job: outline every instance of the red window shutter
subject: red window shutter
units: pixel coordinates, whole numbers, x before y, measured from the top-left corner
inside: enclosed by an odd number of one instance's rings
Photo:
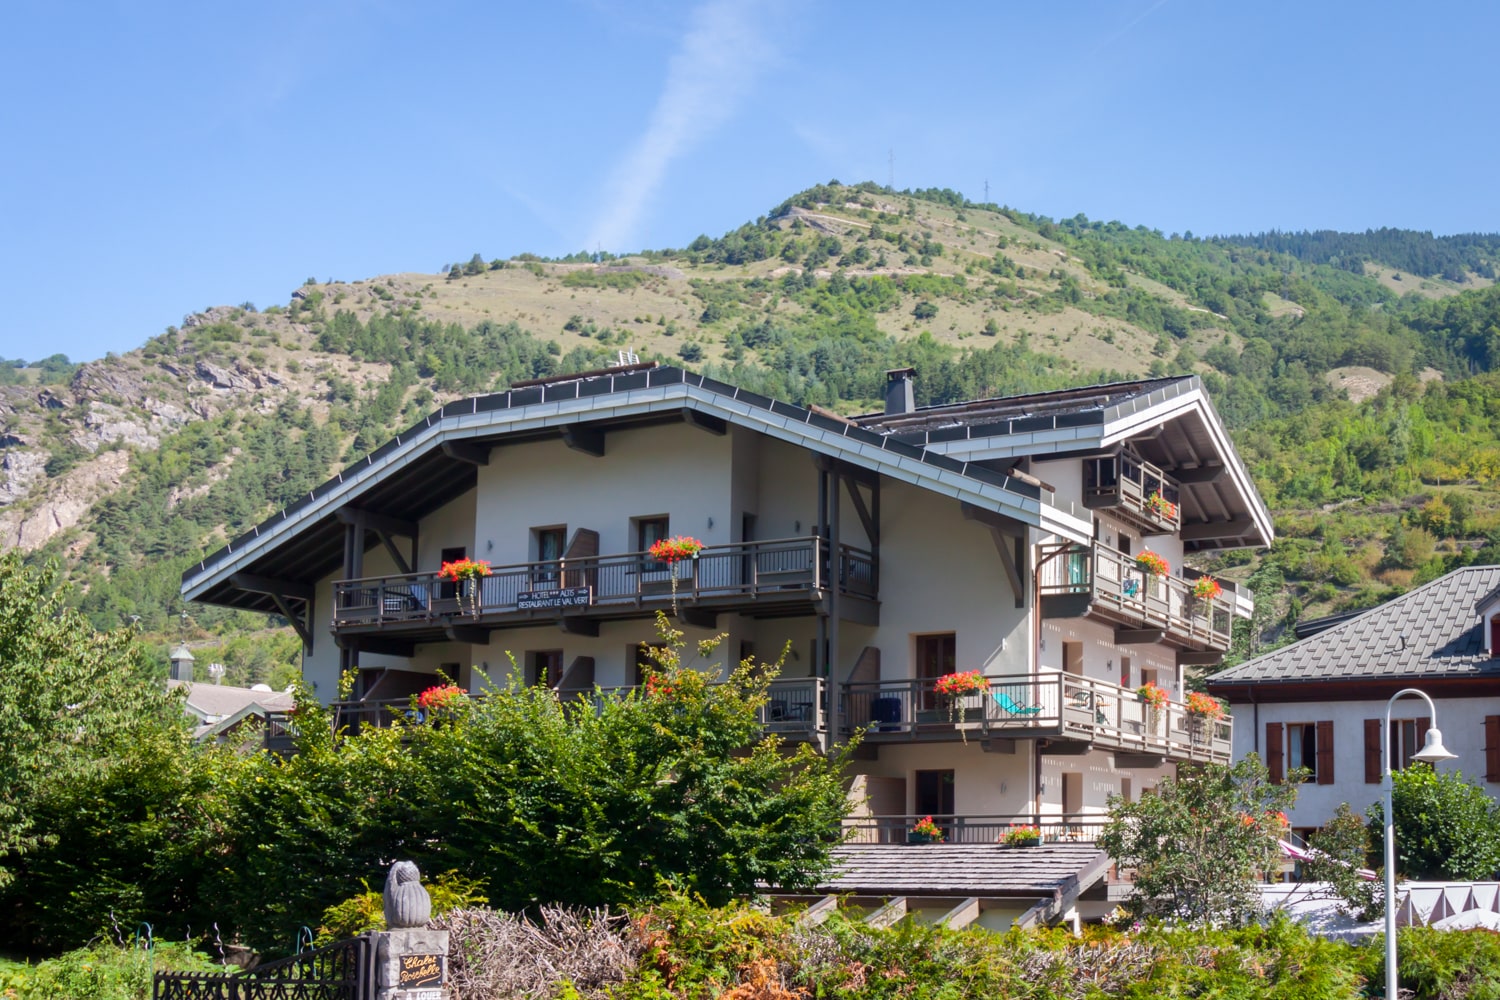
[[[1500,716],[1492,716],[1485,717],[1486,782],[1500,782]]]
[[[1319,721],[1316,725],[1316,774],[1315,779],[1317,784],[1334,784],[1334,741],[1332,721]]]
[[[1431,727],[1431,718],[1423,718],[1415,719],[1415,739],[1416,747],[1412,752],[1419,750],[1425,745],[1425,737],[1427,732]]]
[[[1382,781],[1381,740],[1382,721],[1378,719],[1365,719],[1364,727],[1365,783],[1370,784],[1378,784]]]
[[[1282,723],[1266,723],[1266,760],[1270,781],[1277,784],[1283,783],[1284,777],[1283,728]]]

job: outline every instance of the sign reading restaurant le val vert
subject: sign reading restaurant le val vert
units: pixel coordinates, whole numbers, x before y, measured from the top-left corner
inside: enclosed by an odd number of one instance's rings
[[[517,610],[537,610],[589,606],[592,602],[592,588],[587,586],[518,593],[517,598]]]

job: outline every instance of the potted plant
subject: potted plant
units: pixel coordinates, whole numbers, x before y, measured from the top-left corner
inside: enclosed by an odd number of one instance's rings
[[[950,723],[955,723],[961,726],[966,722],[966,712],[970,704],[970,696],[979,694],[988,688],[988,679],[978,669],[970,671],[950,673],[937,678],[932,689],[937,694],[946,697]],[[966,743],[966,732],[962,737]]]
[[[1205,575],[1198,577],[1195,581],[1191,591],[1191,596],[1195,599],[1201,601],[1212,601],[1222,596],[1222,586],[1214,577]]]
[[[466,693],[457,684],[449,683],[427,688],[416,697],[417,708],[421,711],[419,721],[436,722],[449,717],[463,704],[467,697]]]
[[[1210,724],[1223,718],[1225,714],[1223,706],[1218,700],[1202,692],[1190,692],[1186,698],[1185,709],[1188,718],[1190,735],[1194,743],[1204,742],[1212,730]]]
[[[1012,847],[1035,847],[1041,842],[1041,832],[1038,827],[1023,825],[1013,825],[999,837],[999,841],[1005,846]]]
[[[1168,692],[1162,687],[1153,682],[1147,682],[1137,689],[1138,700],[1147,706],[1147,727],[1149,732],[1153,734],[1159,734],[1162,708],[1166,706],[1169,700]]]
[[[677,615],[677,576],[675,564],[685,560],[696,560],[704,547],[702,542],[689,536],[677,536],[660,539],[652,544],[648,551],[653,560],[667,565],[671,591],[673,614]]]
[[[1136,566],[1149,577],[1163,577],[1169,574],[1170,568],[1168,562],[1160,555],[1148,549],[1143,549],[1135,558]]]
[[[1167,521],[1176,522],[1178,515],[1178,506],[1166,499],[1159,491],[1153,493],[1147,498],[1146,507],[1150,512]]]
[[[488,562],[464,558],[442,563],[438,575],[439,579],[453,583],[459,588],[461,601],[466,600],[469,613],[477,616],[479,608],[480,587],[477,581],[491,575],[491,569]]]
[[[917,822],[908,833],[907,842],[913,844],[941,843],[945,840],[943,831],[934,821],[932,816],[928,815]]]

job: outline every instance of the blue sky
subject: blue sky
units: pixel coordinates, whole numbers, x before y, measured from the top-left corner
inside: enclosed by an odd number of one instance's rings
[[[1500,6],[1491,2],[1234,4],[1179,0],[934,5],[754,0],[436,4],[264,0],[247,5],[18,0],[0,37],[0,295],[0,356],[36,358],[61,350],[78,360],[131,349],[188,313],[214,304],[283,302],[304,277],[356,279],[394,271],[432,270],[470,255],[676,246],[735,227],[816,182],[874,180],[903,186],[948,187],[1037,213],[1112,219],[1198,235],[1279,228],[1412,227],[1441,233],[1500,230],[1492,43],[1500,34]]]

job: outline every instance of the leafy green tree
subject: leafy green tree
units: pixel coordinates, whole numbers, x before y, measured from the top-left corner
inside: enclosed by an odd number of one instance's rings
[[[1427,764],[1417,763],[1394,773],[1393,796],[1398,876],[1414,879],[1488,880],[1500,873],[1500,808],[1479,785],[1465,780],[1460,772],[1437,772]],[[1368,811],[1368,828],[1376,857],[1384,857],[1384,801],[1377,801]]]
[[[115,752],[141,734],[167,726],[182,717],[181,703],[165,694],[163,678],[154,675],[126,628],[100,634],[77,612],[67,608],[53,568],[29,569],[14,551],[0,558],[0,888],[13,881],[16,862],[24,855],[56,840],[61,831],[39,826],[37,808],[50,787],[94,778],[110,768]]]
[[[1186,920],[1212,920],[1238,925],[1249,921],[1260,909],[1256,880],[1279,863],[1279,840],[1287,830],[1285,811],[1295,802],[1297,774],[1283,784],[1273,784],[1257,754],[1251,754],[1232,766],[1208,764],[1186,769],[1178,778],[1165,778],[1152,793],[1133,803],[1110,797],[1110,819],[1098,843],[1124,869],[1135,869],[1135,892],[1126,908],[1135,915]]]
[[[1360,920],[1377,920],[1383,913],[1383,880],[1363,878],[1360,872],[1371,855],[1370,840],[1364,820],[1352,811],[1347,803],[1341,803],[1331,820],[1308,838],[1310,858],[1302,866],[1303,881],[1329,884],[1332,893],[1343,901],[1345,911]]]
[[[790,753],[778,738],[763,736],[758,716],[776,668],[744,663],[721,684],[683,661],[684,638],[661,618],[653,654],[659,666],[639,693],[564,700],[546,686],[495,688],[481,698],[461,698],[426,723],[395,716],[387,728],[366,727],[356,735],[335,729],[326,711],[304,697],[298,704],[297,754],[283,760],[258,754],[231,778],[228,846],[212,889],[250,942],[274,945],[292,928],[355,893],[395,857],[412,858],[426,872],[454,871],[478,882],[497,908],[522,909],[545,903],[588,905],[649,902],[669,883],[718,903],[767,883],[793,888],[813,886],[830,862],[847,802],[840,774],[846,755],[822,756],[806,745]],[[710,657],[720,638],[699,644],[697,656]]]

